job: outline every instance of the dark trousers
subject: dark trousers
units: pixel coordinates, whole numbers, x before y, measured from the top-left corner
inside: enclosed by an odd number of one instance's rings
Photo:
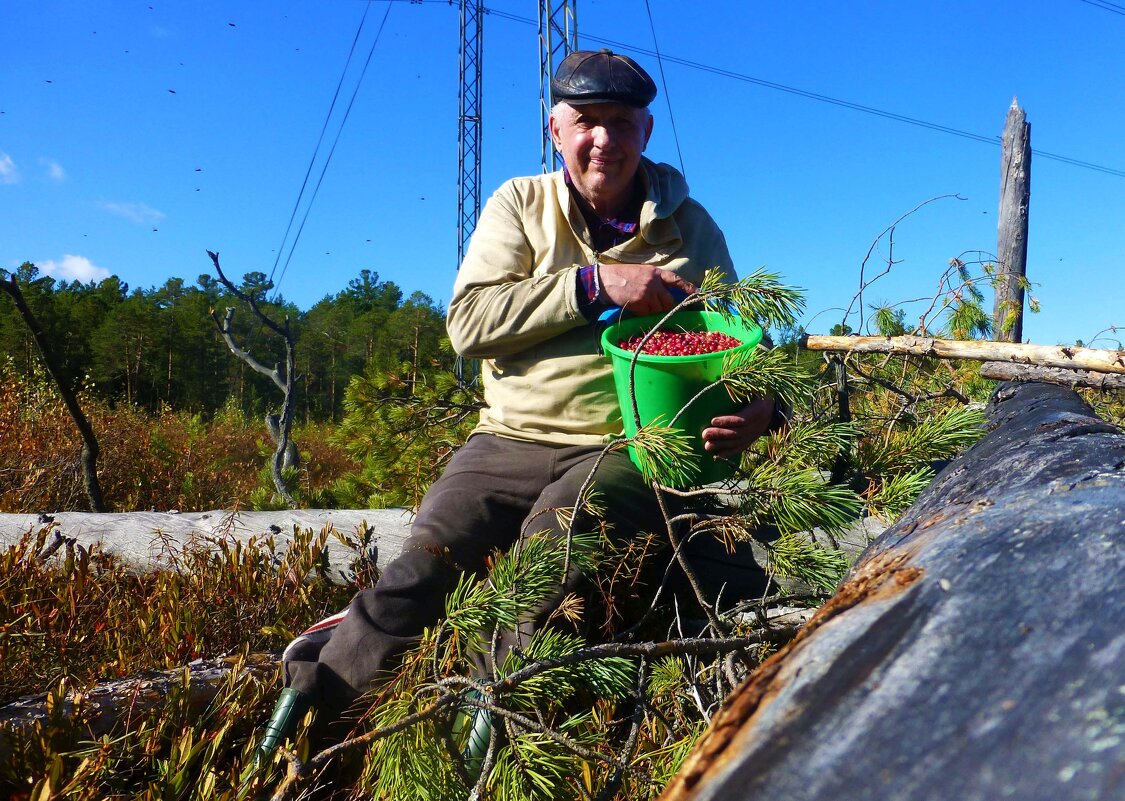
[[[456,453],[446,471],[425,496],[400,556],[385,566],[376,585],[355,595],[347,614],[314,661],[290,661],[285,664],[286,684],[309,695],[324,712],[337,717],[348,705],[396,667],[399,656],[418,641],[423,629],[436,623],[444,614],[444,602],[462,572],[484,576],[486,557],[495,550],[508,551],[524,537],[546,531],[565,547],[566,532],[553,510],[573,505],[602,450],[601,446],[554,447],[515,441],[478,433]],[[607,454],[594,476],[594,489],[600,494],[613,538],[622,539],[650,531],[666,543],[665,524],[653,491],[622,450]],[[581,582],[575,569],[559,586],[558,600]],[[521,632],[533,630],[552,610],[546,607]]]

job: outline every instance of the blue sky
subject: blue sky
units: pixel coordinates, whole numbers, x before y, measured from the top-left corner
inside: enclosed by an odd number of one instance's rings
[[[1014,95],[1027,112],[1035,150],[1108,169],[1090,169],[1037,154],[1033,159],[1028,271],[1043,311],[1025,322],[1024,337],[1045,344],[1090,340],[1111,325],[1125,326],[1121,278],[1125,263],[1125,158],[1121,146],[1125,120],[1125,0],[822,2],[577,0],[579,40],[582,47],[610,46],[638,58],[660,85],[649,157],[683,167],[693,194],[720,221],[740,272],[766,267],[807,291],[807,329],[825,334],[857,294],[862,262],[881,233],[897,220],[892,252],[883,236],[864,269],[868,278],[895,264],[863,294],[863,305],[929,298],[951,257],[995,253],[1000,160],[997,138]],[[134,287],[159,286],[172,276],[192,281],[211,268],[205,249],[218,251],[228,274],[273,273],[282,294],[302,308],[340,290],[363,268],[445,304],[455,276],[457,243],[458,17],[456,5],[439,2],[292,1],[0,0],[0,267],[32,261],[54,276],[87,280],[114,273]],[[483,35],[482,192],[486,198],[505,178],[540,170],[536,5],[526,0],[487,0]],[[835,100],[952,129],[962,136],[840,105]],[[354,40],[355,52],[331,117],[327,114]],[[907,304],[907,321],[915,320],[929,302]],[[1107,333],[1096,344],[1116,348],[1123,334]],[[335,143],[314,203],[308,200]],[[312,163],[304,201],[295,204]]]

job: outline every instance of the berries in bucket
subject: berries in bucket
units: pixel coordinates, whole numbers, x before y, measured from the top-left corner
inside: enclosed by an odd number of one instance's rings
[[[721,331],[669,331],[661,330],[652,334],[646,343],[643,334],[635,334],[619,342],[617,346],[624,350],[635,351],[640,347],[642,353],[666,356],[682,356],[714,353],[732,349],[744,343],[740,340]]]
[[[713,417],[731,413],[743,404],[732,399],[723,386],[713,386],[722,374],[724,361],[730,356],[752,353],[762,338],[762,330],[754,321],[708,311],[684,311],[677,313],[654,334],[641,352],[636,352],[637,343],[662,320],[662,315],[619,319],[604,330],[601,336],[602,351],[610,357],[625,436],[633,438],[638,430],[632,401],[635,397],[641,427],[655,424],[672,425],[691,440],[700,468],[692,478],[691,484],[707,484],[729,477],[732,471],[731,465],[716,460],[704,450],[701,434]],[[641,468],[635,449],[630,444],[631,459]]]

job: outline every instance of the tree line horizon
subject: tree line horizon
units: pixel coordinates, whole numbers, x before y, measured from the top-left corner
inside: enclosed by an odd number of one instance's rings
[[[41,274],[34,264],[26,261],[14,272],[29,306],[52,342],[69,385],[84,386],[106,401],[156,411],[165,406],[208,416],[234,405],[248,416],[261,416],[279,403],[276,389],[268,379],[251,370],[227,348],[210,314],[236,308],[231,327],[239,346],[250,351],[263,364],[284,363],[284,345],[216,277],[202,272],[193,285],[175,276],[160,286],[132,289],[115,275],[97,282],[65,281]],[[329,294],[303,312],[280,295],[269,297],[273,285],[262,271],[243,274],[239,289],[276,320],[289,319],[295,338],[297,360],[296,419],[302,423],[341,421],[345,391],[351,377],[370,371],[403,371],[420,378],[436,369],[451,369],[455,356],[444,346],[444,308],[423,292],[415,291],[408,296],[395,282],[381,280],[377,271],[364,268],[339,292]],[[30,376],[42,370],[35,342],[11,299],[0,294],[0,353],[9,357],[16,372]]]

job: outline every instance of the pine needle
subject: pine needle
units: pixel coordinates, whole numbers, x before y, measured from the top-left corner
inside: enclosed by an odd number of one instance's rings
[[[694,438],[681,429],[665,426],[659,419],[643,427],[630,440],[644,479],[668,486],[681,487],[689,485],[700,473],[699,457],[693,450]]]
[[[794,326],[805,307],[804,294],[802,290],[783,284],[779,275],[761,268],[733,284],[724,284],[722,275],[716,270],[708,271],[699,289],[699,297],[708,309],[727,316],[736,315],[755,321],[765,329],[772,327],[786,328]]]
[[[868,508],[871,513],[888,523],[894,520],[912,504],[918,496],[931,482],[935,475],[933,469],[923,466],[911,471],[893,476],[879,485],[877,489],[868,496]]]
[[[725,359],[721,379],[731,397],[737,400],[747,401],[758,398],[773,397],[786,408],[798,408],[806,405],[816,388],[818,380],[816,375],[794,363],[792,355],[780,349],[767,350],[760,348],[750,353],[733,351]]]
[[[767,547],[767,572],[780,577],[799,580],[828,592],[833,592],[847,569],[847,559],[841,551],[825,549],[795,532],[787,532]]]
[[[743,497],[741,511],[748,516],[750,523],[759,527],[772,522],[783,534],[821,528],[830,533],[841,532],[859,517],[862,510],[862,501],[849,487],[827,483],[816,470],[799,470],[771,463],[763,463],[755,469],[751,477],[751,490]]]

